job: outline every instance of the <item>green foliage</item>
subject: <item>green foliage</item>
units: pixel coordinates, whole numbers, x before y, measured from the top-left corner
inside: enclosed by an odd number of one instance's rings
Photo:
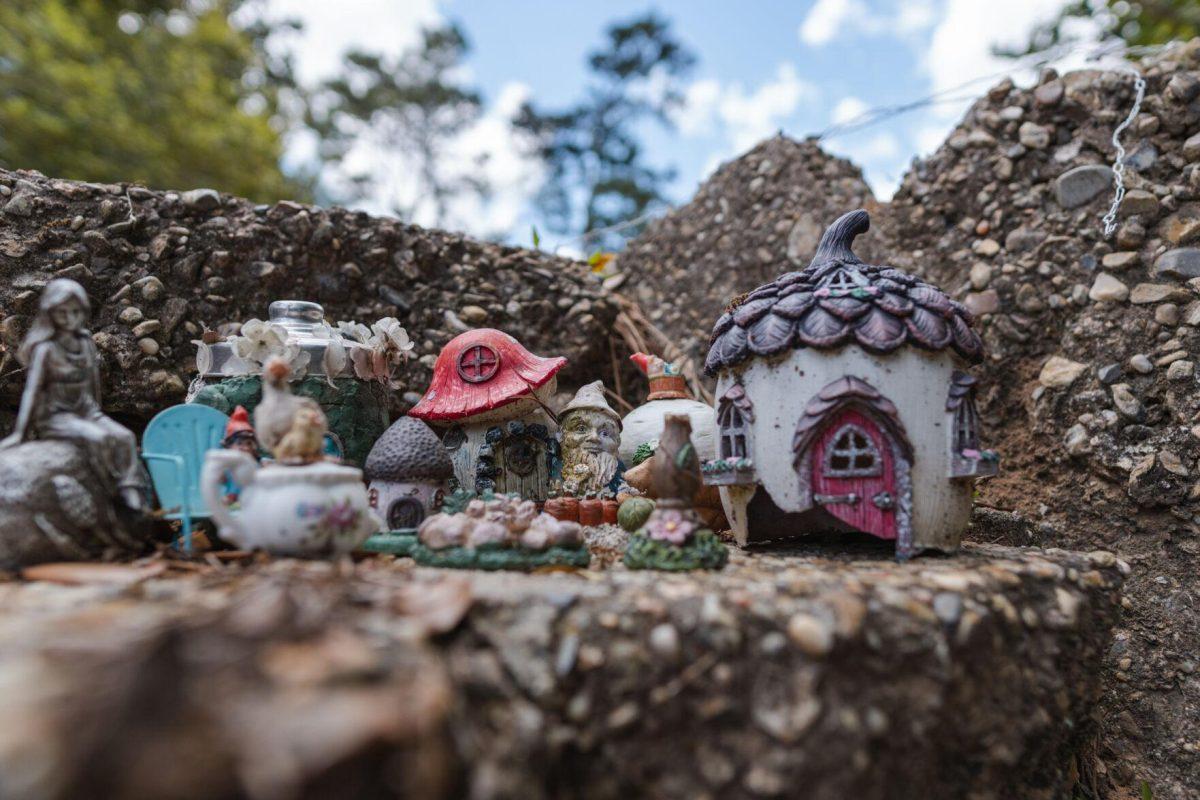
[[[5,0],[0,5],[0,164],[9,168],[33,168],[52,176],[94,181],[134,181],[161,188],[209,187],[265,201],[306,195],[307,188],[284,177],[279,168],[282,145],[278,124],[281,93],[294,88],[289,61],[267,55],[265,39],[275,29],[261,25],[237,29],[228,18],[245,0],[123,0]]]
[[[1071,0],[1056,18],[1035,28],[1024,48],[1015,50],[997,49],[998,54],[1014,57],[1036,53],[1073,40],[1069,32],[1070,20],[1077,18],[1089,18],[1099,23],[1104,38],[1118,38],[1133,46],[1161,44],[1173,40],[1187,40],[1200,34],[1200,3],[1195,0],[1156,0],[1152,2],[1128,2],[1124,0]]]
[[[694,63],[694,56],[674,37],[667,22],[652,13],[608,28],[606,45],[587,57],[593,78],[582,100],[567,108],[551,112],[526,103],[514,122],[537,142],[536,153],[548,167],[547,178],[537,197],[537,206],[555,232],[596,231],[639,216],[666,202],[661,189],[673,176],[671,169],[658,169],[646,164],[638,136],[648,121],[671,127],[668,112],[682,103],[681,82]],[[635,229],[601,233],[597,243],[616,250],[623,236],[635,235]]]
[[[323,138],[322,157],[332,162],[343,162],[353,147],[367,143],[385,152],[400,153],[418,181],[416,200],[392,197],[393,208],[398,215],[411,219],[421,208],[429,209],[434,225],[444,224],[452,198],[472,194],[485,198],[490,190],[477,169],[446,157],[453,138],[479,117],[482,99],[476,89],[462,84],[457,76],[470,47],[464,34],[455,24],[423,31],[420,44],[393,60],[357,50],[346,55],[344,75],[326,83],[313,105],[323,111],[310,114],[309,122]],[[351,176],[358,197],[389,190],[390,170],[373,167],[368,173]]]
[[[1153,793],[1151,787],[1146,781],[1142,781],[1140,785],[1140,794],[1141,800],[1153,800]]]
[[[631,460],[630,468],[637,466],[646,460],[652,457],[658,446],[658,440],[652,440],[638,445]]]
[[[531,225],[531,234],[532,244],[535,249],[540,247],[541,238],[536,225]]]
[[[701,529],[695,533],[689,541],[681,546],[652,539],[642,531],[632,534],[624,556],[624,563],[631,569],[648,569],[668,571],[685,571],[703,569],[716,570],[724,567],[728,559],[728,552],[725,546],[710,529]]]
[[[569,547],[555,546],[540,550],[504,545],[486,545],[475,548],[459,547],[432,549],[419,542],[412,547],[411,554],[418,564],[443,568],[493,570],[511,570],[526,571],[547,567],[564,567],[587,568],[590,562],[590,554],[586,547]]]

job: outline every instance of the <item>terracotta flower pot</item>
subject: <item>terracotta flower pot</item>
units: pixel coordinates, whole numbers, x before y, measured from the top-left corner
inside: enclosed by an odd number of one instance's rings
[[[603,501],[603,508],[602,519],[605,524],[617,524],[619,504],[615,499],[607,499]]]
[[[602,500],[595,498],[579,500],[579,515],[578,520],[580,524],[586,527],[593,527],[602,524],[604,520],[604,504]]]
[[[545,503],[544,511],[559,520],[577,522],[579,521],[579,503],[578,499],[571,497],[549,498]]]

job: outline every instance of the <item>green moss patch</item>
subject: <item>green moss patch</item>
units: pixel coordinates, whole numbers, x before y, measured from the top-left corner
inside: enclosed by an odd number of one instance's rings
[[[390,554],[402,557],[411,556],[413,547],[418,544],[417,533],[412,529],[382,532],[371,536],[361,545],[360,550],[372,553]]]
[[[411,555],[419,565],[455,569],[508,570],[528,571],[544,567],[564,567],[587,568],[590,561],[590,554],[586,547],[551,547],[544,550],[538,550],[500,545],[481,546],[477,548],[457,547],[434,550],[418,542],[411,550]]]
[[[653,539],[640,530],[633,534],[624,555],[624,563],[631,569],[647,569],[669,571],[685,571],[703,569],[715,570],[723,568],[728,560],[728,552],[725,546],[710,529],[701,529],[695,533],[687,543],[681,546]]]

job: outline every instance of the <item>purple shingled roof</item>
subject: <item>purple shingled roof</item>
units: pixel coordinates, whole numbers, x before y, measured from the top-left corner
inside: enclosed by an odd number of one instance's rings
[[[704,369],[709,376],[756,356],[774,356],[789,348],[812,347],[826,349],[854,343],[874,353],[889,353],[908,343],[933,351],[951,348],[970,363],[982,361],[983,341],[972,328],[972,314],[937,288],[895,268],[864,264],[849,248],[854,238],[869,229],[869,215],[859,209],[842,216],[826,230],[811,264],[802,271],[790,272],[753,291],[716,321]]]

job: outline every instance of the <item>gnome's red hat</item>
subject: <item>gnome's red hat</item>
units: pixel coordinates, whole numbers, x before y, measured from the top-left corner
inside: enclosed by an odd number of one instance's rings
[[[240,437],[247,435],[254,437],[255,433],[254,429],[250,421],[248,412],[243,406],[239,405],[235,409],[225,429],[223,443],[227,445],[229,443]]]
[[[427,421],[452,421],[484,413],[516,401],[549,382],[567,362],[563,357],[543,358],[529,352],[512,336],[496,329],[476,329],[457,336],[442,349],[435,364],[431,385],[419,403],[408,412],[411,416]]]

